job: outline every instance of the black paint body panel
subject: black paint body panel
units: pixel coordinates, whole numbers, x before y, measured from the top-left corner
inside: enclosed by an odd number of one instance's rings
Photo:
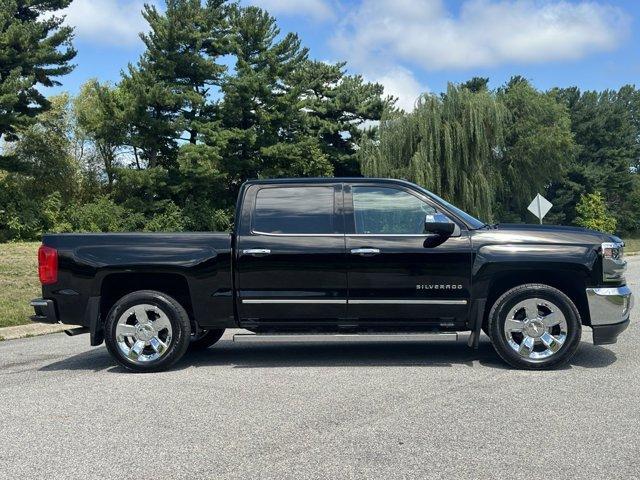
[[[467,318],[471,297],[471,272],[472,258],[469,236],[466,230],[462,236],[450,238],[438,246],[429,246],[429,236],[369,236],[347,235],[347,252],[359,248],[378,248],[382,253],[368,258],[349,254],[348,272],[349,300],[395,300],[399,303],[377,304],[348,304],[349,317],[355,319],[385,321],[389,319],[440,324],[442,320],[463,324]],[[408,303],[423,300],[460,300],[460,305]],[[444,286],[456,287],[455,289],[419,288],[423,286],[437,287]]]
[[[195,320],[203,326],[212,325],[235,325],[233,298],[232,254],[232,236],[228,234],[202,234],[198,233],[174,234],[73,234],[45,235],[42,243],[57,249],[59,260],[59,278],[56,284],[43,287],[43,298],[54,298],[60,319],[65,323],[87,326],[90,319],[84,314],[89,298],[103,295],[102,286],[105,279],[114,274],[139,273],[156,274],[173,274],[184,278],[188,283]]]

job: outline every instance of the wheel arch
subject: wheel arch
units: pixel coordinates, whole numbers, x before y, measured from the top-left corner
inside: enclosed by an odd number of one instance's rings
[[[101,282],[100,291],[100,319],[102,324],[113,306],[119,299],[130,293],[141,290],[153,290],[173,297],[187,311],[193,327],[195,321],[191,293],[187,279],[182,275],[174,273],[139,272],[115,272],[106,275]]]
[[[507,269],[495,273],[486,282],[486,296],[487,300],[483,317],[483,327],[487,326],[489,312],[498,298],[507,291],[520,285],[529,284],[544,284],[558,289],[570,298],[580,313],[582,324],[591,325],[586,290],[587,276],[578,269],[574,268],[558,268],[555,264],[553,268],[519,269],[521,268]]]

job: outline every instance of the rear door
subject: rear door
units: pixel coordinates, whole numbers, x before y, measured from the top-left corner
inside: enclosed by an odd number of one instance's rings
[[[348,316],[359,323],[385,323],[410,325],[431,324],[438,326],[453,326],[465,323],[469,307],[471,270],[471,247],[468,231],[458,222],[454,235],[442,243],[435,235],[424,233],[426,216],[443,213],[432,200],[418,192],[405,187],[388,183],[380,184],[364,183],[345,186],[348,269],[349,297]]]
[[[245,198],[250,203],[244,207],[237,247],[237,285],[239,296],[239,315],[241,322],[267,325],[324,324],[346,317],[347,290],[342,187],[340,183],[297,184],[284,183],[280,184],[256,184],[248,188]]]

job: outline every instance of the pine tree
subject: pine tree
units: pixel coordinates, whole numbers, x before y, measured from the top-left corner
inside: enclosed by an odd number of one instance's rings
[[[640,146],[637,127],[634,123],[633,110],[629,108],[628,93],[624,88],[619,92],[607,90],[601,92],[581,92],[576,88],[552,90],[552,94],[568,107],[571,118],[571,126],[578,148],[576,160],[569,166],[569,173],[575,177],[583,178],[584,192],[589,193],[600,190],[618,223],[620,230],[627,231],[633,228],[636,223],[633,218],[638,207],[629,201],[629,193],[633,190],[634,184],[633,168],[640,154]],[[560,197],[565,198],[568,204],[559,206],[566,211],[574,209],[580,197],[567,195],[567,187],[561,182],[552,188]],[[575,217],[568,216],[567,221],[574,221]],[[551,198],[552,203],[557,203]]]
[[[376,122],[380,120],[385,109],[393,106],[393,99],[383,97],[384,87],[377,83],[368,83],[359,75],[345,75],[345,63],[329,64],[317,61],[307,61],[295,80],[301,86],[303,107],[306,113],[305,117],[308,133],[319,139],[321,149],[330,160],[336,176],[351,176],[360,174],[360,169],[356,157],[357,147],[366,131],[367,122]]]
[[[195,145],[207,123],[212,120],[212,107],[209,100],[219,86],[225,69],[219,60],[227,51],[228,32],[225,0],[210,0],[203,6],[199,0],[168,0],[166,11],[162,12],[152,5],[146,5],[143,14],[150,26],[150,33],[140,35],[147,48],[136,66],[130,65],[121,83],[122,88],[129,99],[127,115],[129,119],[132,145],[151,168],[159,166],[169,169],[176,168],[179,146],[185,141]]]
[[[525,218],[527,205],[536,194],[543,193],[552,182],[561,180],[565,174],[567,167],[575,155],[576,148],[571,130],[571,124],[567,108],[561,104],[551,95],[538,91],[524,78],[518,76],[512,78],[506,85],[498,90],[497,98],[506,108],[509,113],[505,130],[505,140],[501,150],[499,169],[502,179],[502,184],[497,198],[500,221],[514,220],[519,222]]]
[[[75,67],[69,63],[77,54],[72,45],[73,33],[72,28],[63,26],[64,17],[54,15],[69,5],[72,0],[3,0],[0,4],[0,140],[13,141],[17,140],[21,129],[33,122],[33,118],[50,107],[50,101],[38,90],[37,86],[50,87],[61,84],[56,78],[70,73]],[[19,168],[6,158],[0,165],[7,169]]]
[[[488,87],[489,79],[488,77],[473,77],[469,80],[461,84],[461,87],[469,90],[472,92],[476,93],[484,91],[488,91]]]
[[[307,49],[303,48],[297,35],[291,33],[281,36],[274,18],[264,11],[255,7],[241,8],[237,7],[232,10],[231,21],[233,33],[232,52],[236,59],[235,74],[227,78],[222,88],[224,99],[221,104],[222,124],[228,135],[228,142],[223,155],[224,169],[228,174],[232,187],[229,195],[234,196],[241,182],[249,178],[264,176],[299,176],[332,175],[333,169],[318,140],[305,131],[303,104],[300,99],[303,87],[295,80],[307,62]]]

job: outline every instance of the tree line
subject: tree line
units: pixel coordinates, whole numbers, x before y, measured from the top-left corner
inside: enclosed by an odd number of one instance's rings
[[[37,239],[44,231],[202,231],[231,229],[237,189],[248,178],[315,176],[379,176],[411,179],[473,214],[491,222],[532,221],[525,208],[538,191],[554,202],[549,222],[576,224],[629,234],[640,231],[640,92],[628,85],[617,91],[583,92],[576,88],[540,90],[518,75],[497,90],[489,90],[487,78],[474,78],[441,94],[423,94],[412,112],[402,111],[380,85],[347,73],[345,63],[330,64],[312,60],[297,34],[281,32],[274,18],[262,9],[220,0],[167,0],[164,10],[145,5],[142,14],[149,24],[149,32],[141,35],[145,50],[137,62],[123,67],[120,80],[114,84],[89,79],[75,96],[64,94],[45,98],[40,87],[56,86],[74,67],[73,29],[65,26],[58,12],[70,4],[69,0],[0,0],[0,230],[0,241]]]
[[[545,92],[539,91],[526,78],[515,76],[495,91],[488,90],[488,79],[476,77],[460,85],[449,85],[447,91],[439,95],[427,94],[420,98],[414,111],[410,113],[386,110],[375,137],[364,138],[358,155],[364,175],[409,178],[438,193],[469,212],[489,221],[520,222],[536,220],[527,211],[528,205],[538,192],[544,195],[555,205],[545,221],[558,224],[575,224],[629,235],[640,231],[640,92],[633,86],[625,86],[617,91],[582,92],[576,87],[551,89]]]

